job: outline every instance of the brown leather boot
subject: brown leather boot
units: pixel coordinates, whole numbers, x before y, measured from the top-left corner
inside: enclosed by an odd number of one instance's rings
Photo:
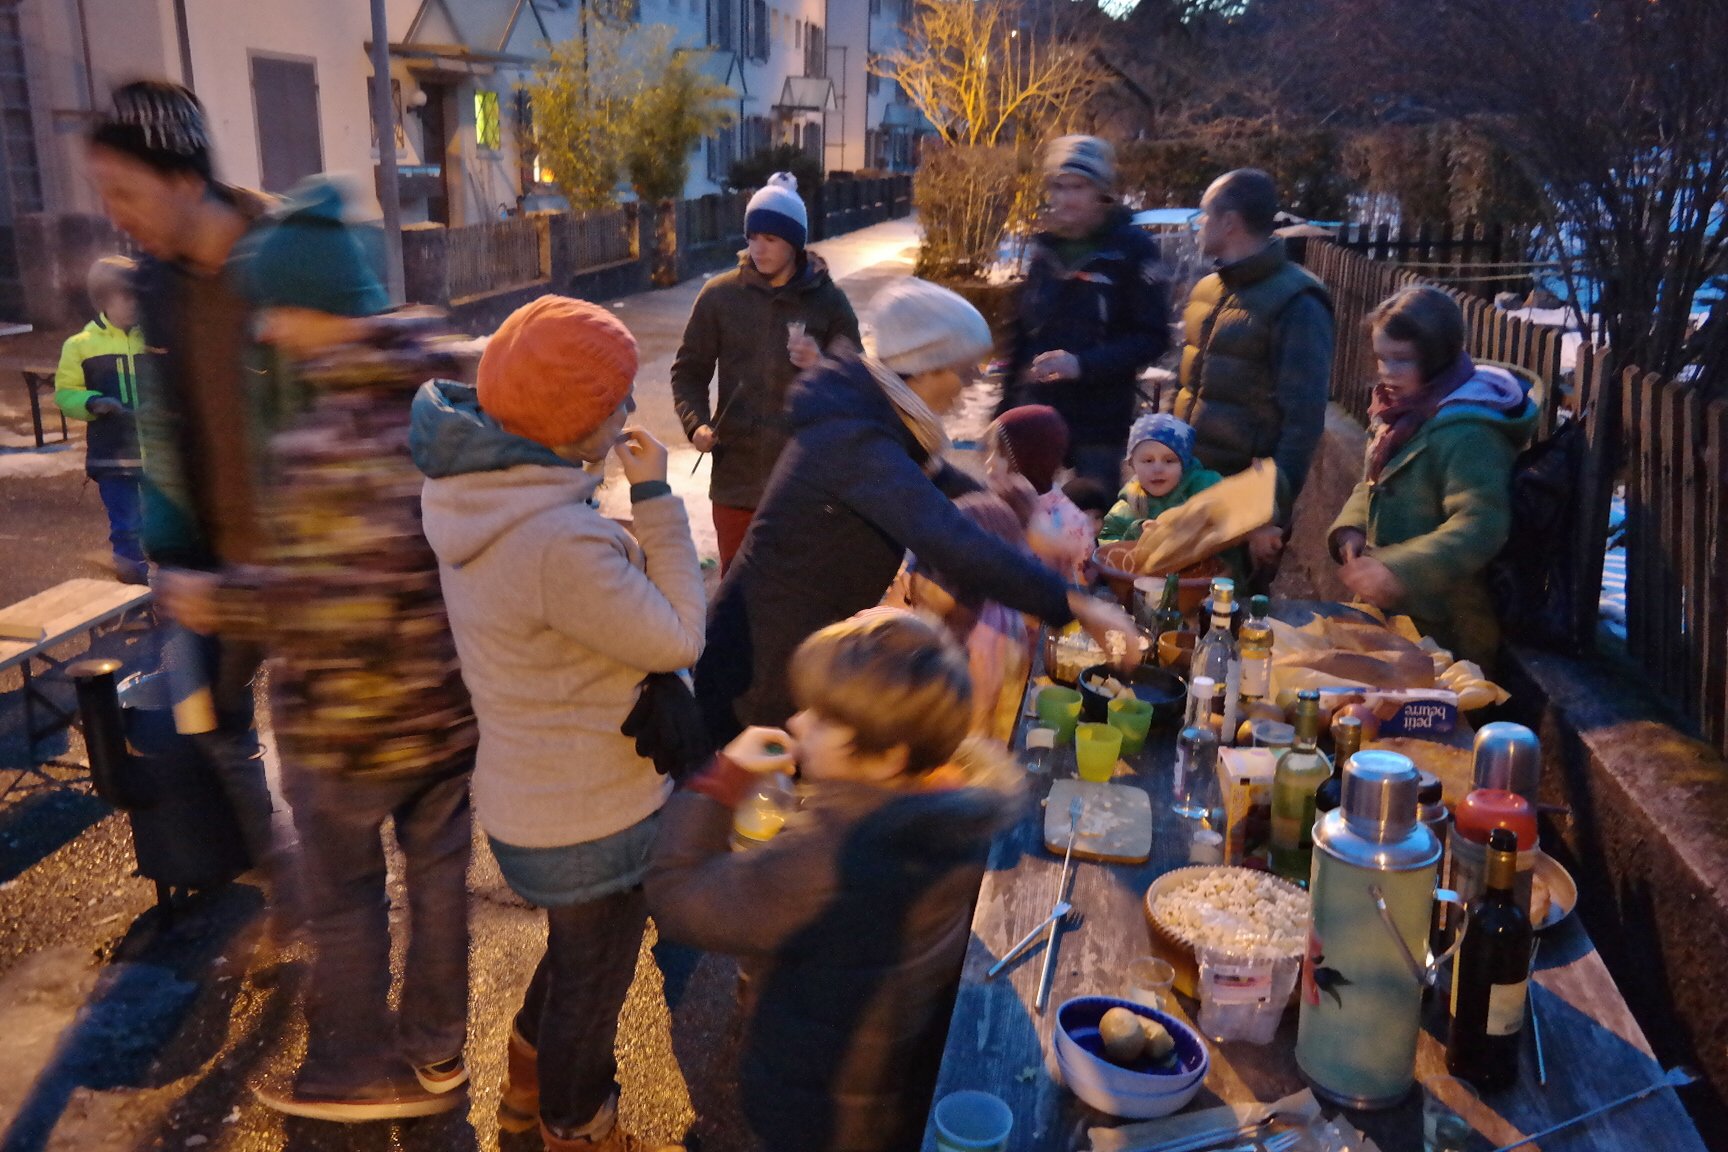
[[[606,1102],[594,1118],[584,1126],[580,1134],[560,1134],[542,1122],[539,1129],[546,1152],[684,1152],[683,1145],[653,1145],[627,1132],[617,1121],[617,1097],[615,1093]]]
[[[513,1023],[511,1027],[507,1051],[506,1077],[498,1110],[498,1122],[501,1129],[512,1134],[526,1132],[539,1125],[539,1089],[536,1050],[519,1033]]]

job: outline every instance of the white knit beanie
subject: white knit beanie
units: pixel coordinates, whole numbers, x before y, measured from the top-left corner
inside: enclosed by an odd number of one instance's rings
[[[973,305],[957,293],[924,280],[911,278],[893,283],[876,293],[873,310],[875,356],[894,372],[904,377],[927,371],[959,367],[983,360],[994,347],[988,323]]]
[[[806,245],[808,224],[806,208],[797,191],[797,178],[789,172],[778,172],[769,177],[767,184],[753,195],[747,205],[745,220],[745,234],[765,233],[779,237],[800,250]]]

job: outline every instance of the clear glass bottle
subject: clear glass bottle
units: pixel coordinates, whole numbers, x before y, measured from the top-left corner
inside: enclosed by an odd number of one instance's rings
[[[1305,886],[1310,878],[1317,790],[1330,775],[1330,767],[1318,750],[1319,712],[1319,694],[1311,689],[1298,693],[1295,721],[1295,742],[1276,764],[1272,790],[1270,862],[1272,870],[1279,876]]]
[[[1211,625],[1197,647],[1192,662],[1194,676],[1211,678],[1216,686],[1214,692],[1214,710],[1220,717],[1219,739],[1222,744],[1233,744],[1237,733],[1242,666],[1237,640],[1232,634],[1234,583],[1230,579],[1220,578],[1213,581],[1211,602]]]
[[[1179,735],[1173,782],[1173,811],[1187,819],[1208,820],[1219,801],[1219,788],[1217,778],[1218,740],[1211,728],[1205,725],[1193,725],[1184,728]]]
[[[1251,598],[1248,618],[1242,626],[1239,639],[1242,668],[1240,695],[1244,702],[1260,701],[1269,695],[1273,652],[1274,637],[1269,616],[1269,597],[1257,595]]]
[[[1153,641],[1155,645],[1164,634],[1181,631],[1184,623],[1179,604],[1180,578],[1178,574],[1172,573],[1166,577],[1161,599],[1155,616]]]

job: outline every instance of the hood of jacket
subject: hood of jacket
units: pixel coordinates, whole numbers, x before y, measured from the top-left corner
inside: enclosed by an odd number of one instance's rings
[[[591,500],[602,479],[533,442],[503,431],[479,410],[472,387],[438,379],[422,386],[413,403],[410,442],[412,458],[428,479],[422,494],[423,529],[429,543],[441,561],[457,568],[472,562],[500,539],[526,521],[557,508],[583,505]]]
[[[1428,421],[1426,428],[1432,430],[1454,424],[1473,423],[1485,424],[1498,430],[1516,445],[1522,445],[1532,432],[1537,420],[1536,405],[1528,399],[1528,382],[1499,367],[1479,365],[1471,377],[1455,389],[1441,403],[1435,416]]]
[[[781,291],[804,293],[815,290],[830,283],[831,279],[827,264],[819,254],[805,250],[797,259],[797,267],[791,278],[783,285],[777,287],[755,268],[746,249],[739,252],[739,282],[752,288],[770,293]]]
[[[813,371],[800,377],[788,390],[787,409],[790,427],[796,430],[824,422],[853,420],[905,429],[891,403],[862,360],[853,354],[825,361]],[[905,439],[912,440],[908,431]]]
[[[429,380],[419,388],[412,403],[409,448],[414,463],[428,479],[507,469],[524,464],[580,469],[545,446],[507,432],[480,409],[475,387],[448,380]]]
[[[1024,789],[1024,773],[1008,752],[994,741],[972,736],[963,743],[949,763],[931,772],[920,789],[892,791],[885,801],[880,785],[851,781],[822,782],[811,787],[811,805],[869,806],[874,809],[861,823],[846,850],[864,853],[875,859],[882,859],[881,852],[892,852],[893,858],[918,860],[941,867],[972,859],[1003,829],[1019,817]]]

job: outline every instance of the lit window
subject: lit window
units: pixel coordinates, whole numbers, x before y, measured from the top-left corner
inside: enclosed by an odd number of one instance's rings
[[[501,148],[501,124],[500,103],[498,93],[480,89],[475,94],[475,128],[476,142],[480,148],[496,151]]]

